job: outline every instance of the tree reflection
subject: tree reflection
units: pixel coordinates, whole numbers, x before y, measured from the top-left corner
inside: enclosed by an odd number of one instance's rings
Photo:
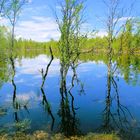
[[[43,69],[41,70],[42,78],[41,90],[42,96],[42,103],[44,107],[45,110],[46,108],[49,115],[50,115],[52,119],[51,130],[53,130],[54,124],[55,119],[51,110],[51,108],[50,104],[47,99],[44,89],[44,85],[48,74],[49,68],[54,58],[53,55],[51,47],[50,48],[51,57],[50,61],[47,66],[45,71],[45,73]]]
[[[47,109],[48,114],[50,115],[52,119],[51,130],[53,130],[55,119],[51,110],[51,107],[49,102],[48,101],[43,88],[41,88],[42,96],[42,103],[44,107],[45,111]]]
[[[17,129],[17,131],[23,131],[27,129],[28,129],[30,121],[21,119],[20,116],[20,110],[21,112],[23,108],[29,115],[28,104],[28,102],[22,102],[18,100],[17,95],[17,86],[15,82],[15,78],[16,72],[15,63],[16,59],[12,54],[10,58],[9,57],[12,71],[12,78],[13,94],[13,103],[14,115],[15,125],[14,125]]]
[[[5,56],[5,52],[4,54],[1,48],[0,55],[0,89],[3,85],[3,84],[9,80],[9,71],[8,62]],[[6,115],[8,110],[7,107],[5,107],[1,106],[0,109],[0,117],[2,117]]]
[[[133,127],[132,122],[136,121],[134,119],[134,118],[131,113],[127,106],[124,106],[121,102],[119,91],[118,83],[119,79],[119,77],[117,76],[119,69],[118,71],[118,67],[117,63],[113,62],[112,63],[112,59],[109,54],[109,59],[107,67],[107,92],[105,100],[105,108],[103,111],[103,124],[99,130],[99,131],[107,133],[110,133],[114,131],[116,132],[116,130],[119,134],[127,139],[132,138],[133,136]]]
[[[64,135],[68,137],[73,135],[77,135],[81,133],[81,131],[79,129],[79,120],[76,116],[76,111],[80,108],[76,108],[74,104],[74,101],[75,99],[72,93],[72,89],[73,89],[75,85],[75,80],[77,84],[81,84],[82,85],[80,81],[77,76],[76,71],[76,67],[79,66],[74,63],[73,63],[69,66],[72,68],[73,74],[71,80],[70,86],[68,89],[67,84],[67,75],[69,68],[65,64],[61,63],[60,74],[60,96],[61,94],[60,108],[58,114],[61,119],[61,121],[59,127],[59,132],[64,133]],[[83,86],[81,86],[81,92],[84,91],[83,88]]]
[[[1,51],[0,53],[0,89],[2,87],[3,83],[7,82],[9,79],[9,69],[8,64],[9,66],[7,59],[5,57],[5,53],[4,55]]]

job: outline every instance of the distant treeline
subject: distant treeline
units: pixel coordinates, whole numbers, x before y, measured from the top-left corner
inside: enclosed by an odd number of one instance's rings
[[[119,31],[119,35],[115,38],[115,41],[113,41],[113,49],[117,51],[117,53],[119,49],[122,49],[123,52],[134,51],[136,52],[139,51],[140,47],[140,21],[138,20],[134,22],[134,20],[128,20],[125,25],[125,27],[124,29]],[[27,40],[20,38],[19,39],[15,39],[15,48],[21,49],[22,51],[34,49],[45,49],[51,46],[54,51],[55,49],[54,53],[58,53],[59,51],[58,47],[59,45],[59,41],[51,40],[48,42],[38,42],[31,40]],[[84,37],[81,38],[81,42],[83,42],[81,46],[81,50],[82,52],[97,51],[107,51],[108,47],[108,45],[107,36],[102,37],[96,36],[96,33],[95,36],[92,38]],[[2,26],[0,28],[0,48],[7,48],[10,43],[10,33],[6,27]]]
[[[140,22],[139,20],[133,21],[135,20],[128,20],[125,25],[125,27],[120,30],[118,35],[119,36],[115,37],[115,41],[113,41],[113,45],[112,47],[117,50],[121,48],[122,48],[123,51],[129,51],[127,50],[132,49],[139,50],[140,48]],[[93,49],[97,50],[100,49],[107,50],[108,44],[108,37],[106,36],[102,37],[96,36],[96,33],[94,37],[93,35],[93,38],[83,37],[81,39],[82,44],[81,46],[81,50],[85,51],[89,51]],[[25,47],[26,49],[35,48],[33,47],[45,48],[49,46],[54,47],[52,48],[58,49],[59,41],[55,41],[52,39],[51,41],[42,43],[37,42],[30,40],[22,40],[21,38],[16,41],[17,43],[16,47]]]

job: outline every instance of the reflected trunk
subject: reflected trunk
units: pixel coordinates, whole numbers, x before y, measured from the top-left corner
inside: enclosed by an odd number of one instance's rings
[[[113,63],[111,57],[109,59],[107,70],[107,92],[105,102],[105,108],[103,112],[103,124],[99,130],[102,132],[102,131],[106,133],[112,133],[113,130],[114,132],[118,131],[120,135],[126,136],[126,138],[134,136],[133,135],[133,131],[132,133],[133,128],[131,123],[134,119],[129,109],[125,106],[121,104],[121,99],[120,99],[118,83],[119,79],[116,75],[118,74],[117,71],[117,64]],[[118,78],[117,79],[117,80],[114,79]]]
[[[21,119],[20,112],[20,111],[24,111],[21,109],[24,109],[29,115],[29,111],[27,105],[28,105],[28,101],[27,103],[22,103],[18,100],[17,95],[17,86],[15,82],[16,69],[15,66],[15,59],[12,55],[10,58],[10,62],[12,71],[12,78],[13,94],[13,99],[12,103],[13,101],[14,116],[15,123],[14,127],[15,126],[17,131],[25,131],[27,127],[28,130],[28,125],[30,124],[26,124],[27,122],[28,121],[24,121],[27,119],[23,120],[25,119]],[[28,123],[30,123],[29,121]]]
[[[51,110],[51,108],[50,104],[47,99],[44,89],[44,85],[48,74],[49,68],[50,67],[53,60],[54,59],[51,47],[49,48],[50,50],[51,58],[46,68],[45,73],[43,69],[41,70],[42,78],[41,90],[42,96],[42,103],[44,107],[45,110],[46,108],[49,115],[50,115],[52,119],[51,130],[53,130],[55,119]]]
[[[71,79],[71,83],[69,89],[67,86],[67,75],[69,68],[62,64],[61,63],[60,76],[60,89],[61,101],[60,108],[58,114],[61,119],[60,126],[60,130],[58,130],[62,133],[64,133],[64,135],[68,137],[71,136],[80,134],[82,132],[79,129],[79,120],[76,116],[76,111],[80,108],[75,108],[74,101],[75,99],[72,93],[72,89],[73,89],[75,85],[75,81],[79,81],[77,77],[76,71],[76,67],[73,66],[76,64],[71,65],[71,67],[73,71],[73,75]]]
[[[42,103],[44,107],[45,110],[46,108],[49,115],[50,115],[52,119],[51,130],[53,130],[55,119],[52,112],[50,104],[47,99],[43,88],[41,88],[42,95],[43,99],[42,97]]]
[[[14,117],[16,122],[19,122],[19,119],[17,111],[18,110],[20,106],[16,100],[16,95],[17,95],[16,91],[17,93],[17,88],[14,80],[16,72],[15,67],[15,61],[12,55],[10,58],[11,67],[12,71],[12,78],[13,92],[13,103],[14,113]]]

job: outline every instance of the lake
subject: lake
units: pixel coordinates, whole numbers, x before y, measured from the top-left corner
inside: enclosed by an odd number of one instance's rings
[[[74,69],[70,68],[64,80],[60,70],[62,70],[59,59],[55,58],[50,66],[45,82],[44,86],[41,90],[42,79],[41,70],[45,70],[51,58],[44,54],[39,55],[34,57],[26,57],[16,58],[14,61],[14,71],[13,73],[11,64],[0,61],[1,70],[0,79],[0,132],[12,133],[19,130],[28,133],[32,133],[37,130],[44,130],[50,133],[63,133],[67,136],[76,135],[82,135],[90,132],[99,133],[109,133],[114,132],[120,135],[124,139],[140,139],[140,113],[139,109],[140,105],[140,66],[136,59],[134,66],[126,61],[121,66],[121,63],[112,62],[111,67],[106,61],[94,59],[84,61],[80,60]]]

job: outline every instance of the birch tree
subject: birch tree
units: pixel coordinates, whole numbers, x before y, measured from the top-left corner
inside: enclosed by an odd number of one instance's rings
[[[60,4],[61,8],[61,15],[60,17],[56,16],[56,19],[61,35],[59,43],[59,48],[61,55],[61,62],[66,63],[64,64],[69,65],[71,61],[75,61],[74,60],[79,54],[80,42],[81,32],[80,34],[81,27],[83,23],[83,5],[83,1],[81,0],[64,0],[64,2]]]
[[[13,49],[14,45],[15,33],[15,27],[17,22],[23,6],[27,3],[25,2],[29,2],[26,0],[11,0],[10,3],[10,9],[7,13],[7,16],[11,24],[12,28],[12,34],[11,32],[12,36],[11,34],[12,38],[11,36],[12,43],[11,45]]]

